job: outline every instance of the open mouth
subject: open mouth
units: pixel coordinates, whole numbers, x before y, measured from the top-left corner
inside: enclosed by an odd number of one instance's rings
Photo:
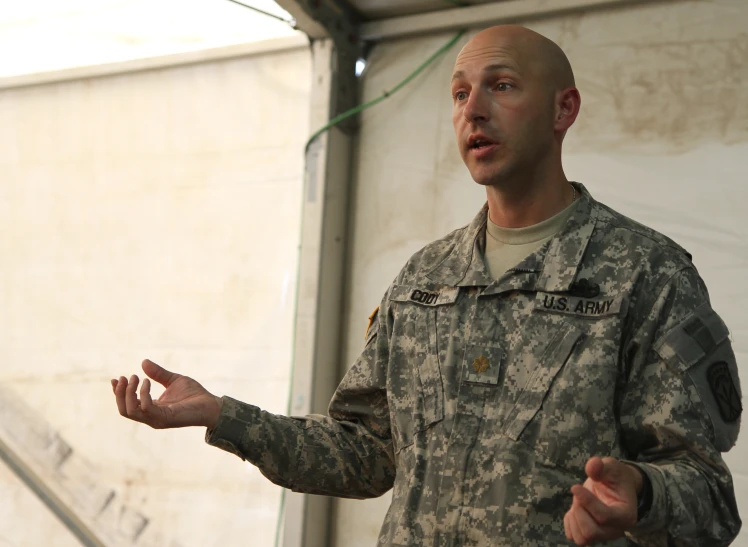
[[[469,145],[469,149],[478,150],[483,149],[492,146],[496,144],[486,140],[482,139],[478,139]]]
[[[475,136],[477,137],[471,137],[468,142],[468,151],[473,158],[480,159],[486,158],[492,155],[499,145],[496,143],[485,138]]]

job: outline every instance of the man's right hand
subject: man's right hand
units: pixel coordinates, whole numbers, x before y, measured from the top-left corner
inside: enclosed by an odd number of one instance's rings
[[[145,378],[140,389],[140,400],[136,392],[139,381],[138,375],[132,375],[129,381],[123,376],[118,380],[112,379],[111,383],[119,412],[122,416],[148,425],[156,429],[174,428],[192,426],[204,426],[210,429],[214,427],[220,414],[221,399],[211,394],[200,384],[189,377],[170,372],[149,360],[145,360],[141,365],[145,374],[165,387],[166,391],[154,402],[150,395],[150,380]]]

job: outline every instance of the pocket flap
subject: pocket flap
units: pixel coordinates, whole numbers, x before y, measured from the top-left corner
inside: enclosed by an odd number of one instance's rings
[[[547,347],[536,368],[514,406],[514,410],[508,421],[505,434],[513,440],[518,440],[523,431],[539,410],[556,376],[571,354],[574,347],[582,335],[582,331],[577,327],[568,323],[564,323]]]

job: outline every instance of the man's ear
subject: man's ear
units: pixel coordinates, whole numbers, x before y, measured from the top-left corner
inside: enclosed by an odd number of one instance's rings
[[[576,87],[570,87],[556,93],[554,131],[564,134],[574,123],[579,113],[581,105],[581,97],[579,92]]]

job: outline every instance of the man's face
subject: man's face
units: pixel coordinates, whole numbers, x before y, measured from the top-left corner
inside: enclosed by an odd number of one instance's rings
[[[474,180],[481,185],[499,185],[517,176],[527,176],[547,158],[552,151],[553,139],[554,94],[539,69],[539,64],[529,59],[531,52],[508,39],[494,38],[490,40],[475,40],[466,46],[460,54],[455,65],[451,87],[453,103],[453,122],[461,155]]]

